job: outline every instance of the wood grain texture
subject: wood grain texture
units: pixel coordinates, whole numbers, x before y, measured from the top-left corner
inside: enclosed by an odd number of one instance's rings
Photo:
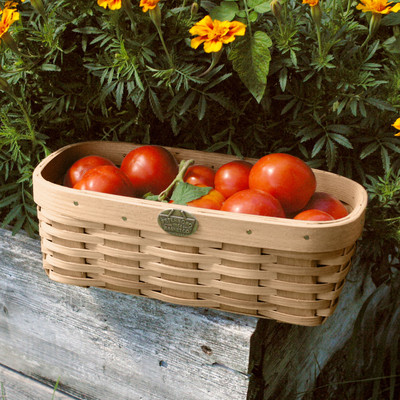
[[[1,394],[5,394],[5,400],[51,400],[52,398],[55,400],[76,400],[76,397],[72,397],[67,394],[61,393],[58,389],[54,394],[54,399],[53,397],[54,387],[51,387],[33,379],[16,372],[6,367],[0,365],[0,382],[3,385]]]
[[[248,370],[250,339],[257,322],[256,318],[237,315],[217,311],[170,305],[158,301],[96,288],[84,288],[57,283],[49,280],[43,269],[39,241],[20,234],[13,237],[9,231],[0,229],[0,363],[27,376],[43,382],[54,382],[60,377],[60,390],[78,399],[97,400],[111,399],[136,400],[246,400],[248,385]]]

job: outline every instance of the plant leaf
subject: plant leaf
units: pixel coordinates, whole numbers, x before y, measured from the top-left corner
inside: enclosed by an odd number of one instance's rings
[[[156,94],[153,90],[149,89],[149,101],[152,109],[155,114],[160,121],[163,122],[164,120],[164,116],[162,110],[161,105],[158,98]]]
[[[235,43],[232,50],[229,55],[229,58],[232,62],[233,68],[238,74],[240,78],[247,88],[257,101],[259,104],[265,92],[267,81],[267,77],[269,70],[269,66],[271,58],[269,48],[272,44],[272,41],[266,33],[261,31],[256,31],[252,37],[247,36],[242,40]]]
[[[195,186],[185,182],[180,182],[176,185],[172,194],[171,199],[174,204],[186,205],[189,202],[200,198],[208,194],[212,189],[212,187],[201,187]]]
[[[232,21],[235,17],[236,14],[239,10],[238,6],[235,2],[231,1],[222,1],[220,5],[213,8],[210,14],[210,15],[212,19],[216,19],[220,21]]]

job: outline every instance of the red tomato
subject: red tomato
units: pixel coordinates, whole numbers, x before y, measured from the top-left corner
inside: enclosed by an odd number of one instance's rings
[[[348,212],[344,205],[335,197],[327,193],[323,192],[315,192],[312,196],[310,200],[304,208],[304,210],[315,209],[324,211],[329,214],[335,219],[339,219],[344,217],[348,215]]]
[[[285,214],[280,202],[274,197],[268,193],[257,190],[249,189],[245,189],[234,194],[227,199],[226,199],[221,208],[221,210],[226,211],[267,216],[279,217],[284,218]]]
[[[126,155],[121,164],[121,170],[128,176],[134,187],[140,197],[150,192],[156,195],[166,189],[174,179],[178,172],[178,165],[173,155],[166,149],[160,146],[152,145],[144,145],[133,150]]]
[[[126,196],[134,196],[136,195],[134,187],[127,176],[117,167],[110,165],[103,165],[91,169],[86,173],[82,179],[73,186],[74,189],[87,190]]]
[[[294,217],[293,219],[298,220],[319,221],[325,221],[334,220],[334,218],[329,214],[323,211],[316,209],[310,209],[301,212]]]
[[[207,166],[203,165],[191,165],[187,170],[184,176],[183,181],[193,185],[204,185],[208,187],[214,187],[214,179],[215,173],[213,169]]]
[[[220,192],[214,189],[212,189],[208,194],[200,198],[187,203],[187,205],[195,207],[211,209],[220,210],[225,198]]]
[[[249,188],[261,190],[270,194],[278,199],[286,213],[296,212],[302,209],[307,203],[316,189],[316,180],[313,172],[309,166],[302,160],[289,154],[279,153],[273,153],[260,158],[252,168],[249,177]]]
[[[82,158],[73,163],[71,167],[68,170],[64,177],[64,183],[63,181],[64,186],[73,187],[84,175],[87,171],[95,167],[102,165],[115,165],[111,161],[103,157],[94,155],[90,155]]]
[[[244,190],[249,188],[248,179],[249,181],[249,174],[252,167],[252,164],[246,161],[236,160],[223,165],[219,168],[215,174],[214,184],[215,182],[215,188],[223,194],[227,198],[239,191]]]

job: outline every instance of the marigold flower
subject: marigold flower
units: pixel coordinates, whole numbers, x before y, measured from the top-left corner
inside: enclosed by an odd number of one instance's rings
[[[14,8],[13,2],[8,2],[3,10],[0,9],[1,20],[0,21],[0,38],[8,31],[10,27],[15,21],[19,20],[19,12]]]
[[[395,133],[395,136],[400,136],[400,119],[399,117],[394,123],[395,124],[392,124],[393,127],[399,130],[399,131],[396,135]]]
[[[147,10],[151,10],[155,9],[159,1],[160,0],[140,0],[140,7],[142,7],[142,11],[145,12],[149,11]]]
[[[208,15],[194,25],[189,32],[193,35],[199,35],[191,40],[191,47],[195,49],[201,44],[204,43],[204,49],[207,53],[220,51],[223,45],[234,41],[237,38],[234,36],[241,36],[245,35],[246,24],[236,21],[231,22],[227,21],[212,20],[210,16]]]
[[[311,7],[314,7],[319,4],[319,0],[303,0],[302,4],[307,4]]]
[[[374,14],[387,14],[391,12],[398,12],[400,9],[400,3],[396,3],[393,7],[389,5],[394,3],[393,2],[389,2],[389,4],[387,0],[360,0],[362,4],[358,4],[356,8],[361,11],[364,12],[371,12]]]
[[[121,8],[122,0],[97,0],[98,5],[106,9],[108,6],[110,10],[116,10]]]

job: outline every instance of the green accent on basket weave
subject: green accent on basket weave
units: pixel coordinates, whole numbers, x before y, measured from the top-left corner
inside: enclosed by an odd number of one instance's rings
[[[305,240],[309,240],[311,238],[307,235],[305,235],[304,238]]]
[[[77,206],[79,205],[78,201],[74,201],[73,203],[76,207]]]
[[[125,221],[127,221],[127,217],[123,216],[122,215],[122,220]]]
[[[252,235],[252,230],[250,229],[249,229],[245,232],[250,235],[251,233]]]

